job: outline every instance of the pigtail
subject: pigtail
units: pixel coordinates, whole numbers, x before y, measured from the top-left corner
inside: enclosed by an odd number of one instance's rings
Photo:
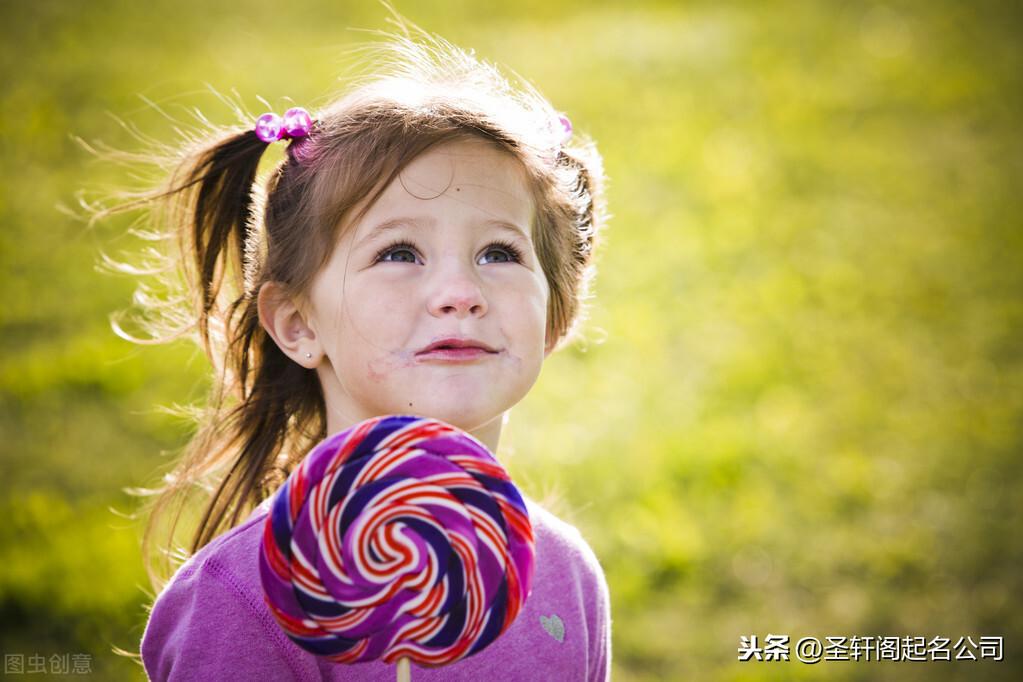
[[[598,246],[598,235],[606,220],[603,186],[604,178],[601,159],[592,142],[578,147],[563,147],[558,151],[554,165],[555,186],[552,192],[554,197],[547,212],[540,217],[544,227],[537,236],[541,261],[547,274],[551,294],[549,303],[547,336],[549,346],[558,347],[573,339],[577,330],[586,319],[586,306],[595,272],[595,253]]]
[[[599,164],[594,164],[594,154],[585,155],[577,151],[564,149],[559,152],[558,163],[571,170],[568,194],[574,215],[575,251],[583,266],[587,265],[594,250],[598,227],[603,218],[603,176]]]
[[[245,457],[269,442],[278,447],[259,459],[260,465],[279,450],[280,434],[269,436],[258,426],[253,434],[244,433],[245,379],[252,357],[249,346],[259,325],[254,303],[247,307],[244,283],[248,234],[254,220],[253,189],[266,145],[252,130],[222,132],[211,141],[196,141],[173,160],[168,180],[159,188],[135,195],[134,200],[104,212],[108,214],[146,207],[162,241],[172,248],[176,244],[177,256],[167,255],[163,272],[176,271],[177,277],[160,279],[174,293],[165,303],[157,300],[142,283],[137,298],[165,316],[142,324],[152,337],[145,340],[126,334],[115,321],[114,327],[120,336],[139,343],[163,343],[193,331],[216,372],[207,404],[197,408],[167,408],[168,412],[195,419],[198,427],[173,471],[163,476],[163,484],[154,489],[136,488],[128,492],[154,498],[144,508],[148,513],[142,544],[145,567],[155,589],[160,590],[177,562],[186,558],[176,544],[176,531],[196,492],[213,496],[200,520],[201,536],[211,538],[210,519],[223,520],[226,500],[238,501],[238,494],[224,494],[226,482],[236,483],[238,478],[263,478],[264,470],[255,471]],[[157,535],[166,538],[153,553],[153,541]],[[214,493],[209,485],[220,479],[219,489]],[[222,300],[230,295],[235,298],[225,306]],[[193,538],[192,552],[200,546]]]
[[[193,268],[186,276],[194,286],[197,329],[209,356],[214,360],[210,340],[210,317],[217,314],[215,308],[229,266],[234,274],[236,290],[244,289],[244,271],[246,231],[253,214],[252,192],[260,160],[267,146],[252,130],[232,134],[186,159],[172,178],[172,187],[166,195],[181,193],[183,214],[177,221],[189,226],[180,233],[183,262]]]
[[[180,248],[199,338],[217,374],[200,428],[157,506],[176,501],[178,505],[175,526],[190,493],[197,487],[208,492],[207,502],[191,538],[189,553],[195,553],[220,533],[238,523],[248,511],[283,482],[293,463],[310,445],[326,436],[322,393],[316,374],[287,358],[259,322],[257,295],[261,284],[267,280],[269,268],[261,251],[265,234],[263,203],[266,194],[284,202],[295,194],[285,176],[286,167],[298,165],[293,154],[272,173],[267,194],[255,185],[260,161],[267,146],[252,130],[230,135],[188,156],[171,178],[171,188],[164,196],[173,200]]]
[[[182,151],[171,164],[167,181],[159,188],[134,195],[133,200],[104,213],[147,208],[162,241],[178,253],[166,257],[164,270],[178,276],[160,279],[173,292],[166,302],[157,301],[142,284],[136,298],[164,316],[141,321],[151,337],[145,340],[126,334],[116,322],[114,328],[123,338],[140,343],[165,343],[191,331],[215,370],[207,401],[200,407],[166,409],[196,421],[197,428],[173,470],[163,476],[163,484],[151,489],[137,488],[128,491],[152,499],[142,510],[148,516],[141,548],[151,583],[158,592],[178,564],[230,526],[284,480],[293,462],[289,454],[300,453],[324,431],[322,396],[315,374],[286,358],[260,324],[256,294],[265,274],[262,213],[263,194],[257,182],[258,168],[268,145],[251,130],[219,133],[212,141],[194,143]],[[188,544],[182,547],[177,532],[184,515],[191,530]],[[204,502],[204,510],[197,516],[191,511],[198,495]],[[272,188],[279,185],[284,164],[273,175]],[[120,271],[139,271],[122,265]]]

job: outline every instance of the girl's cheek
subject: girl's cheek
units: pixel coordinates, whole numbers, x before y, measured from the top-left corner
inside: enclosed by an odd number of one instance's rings
[[[410,277],[401,277],[388,273],[380,276],[375,276],[370,280],[362,282],[350,288],[350,294],[358,300],[364,302],[368,302],[372,305],[379,305],[383,303],[398,303],[409,300],[409,297],[417,291],[416,281]]]

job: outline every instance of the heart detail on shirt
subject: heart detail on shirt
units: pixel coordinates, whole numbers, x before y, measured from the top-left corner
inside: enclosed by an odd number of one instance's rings
[[[541,615],[540,620],[542,626],[546,632],[560,643],[564,641],[565,629],[563,621],[558,615],[555,614],[549,617]]]

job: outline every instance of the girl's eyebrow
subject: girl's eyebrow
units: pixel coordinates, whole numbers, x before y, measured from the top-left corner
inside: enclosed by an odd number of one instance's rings
[[[389,231],[393,231],[405,227],[420,228],[424,226],[433,228],[434,222],[432,219],[419,219],[408,217],[395,217],[384,221],[374,226],[370,230],[359,242],[356,246],[357,247],[375,240]]]
[[[484,222],[484,225],[498,228],[503,230],[512,232],[529,242],[530,239],[527,231],[517,224],[500,220],[490,220]]]
[[[374,241],[391,231],[407,227],[414,228],[434,228],[435,220],[431,218],[395,217],[384,221],[374,226],[358,243],[355,248]],[[530,239],[527,231],[514,223],[497,219],[484,221],[482,225],[486,227],[494,227],[511,233],[523,239],[528,243]]]

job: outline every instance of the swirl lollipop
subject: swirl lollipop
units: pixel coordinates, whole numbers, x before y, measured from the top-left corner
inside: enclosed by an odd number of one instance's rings
[[[502,634],[516,617],[530,591],[534,560],[533,531],[521,496],[500,464],[480,442],[461,430],[437,420],[407,416],[390,416],[367,420],[320,443],[294,471],[276,495],[265,526],[260,556],[260,572],[268,607],[291,640],[308,651],[339,663],[355,663],[381,659],[388,663],[406,657],[424,666],[442,666],[478,652]]]

